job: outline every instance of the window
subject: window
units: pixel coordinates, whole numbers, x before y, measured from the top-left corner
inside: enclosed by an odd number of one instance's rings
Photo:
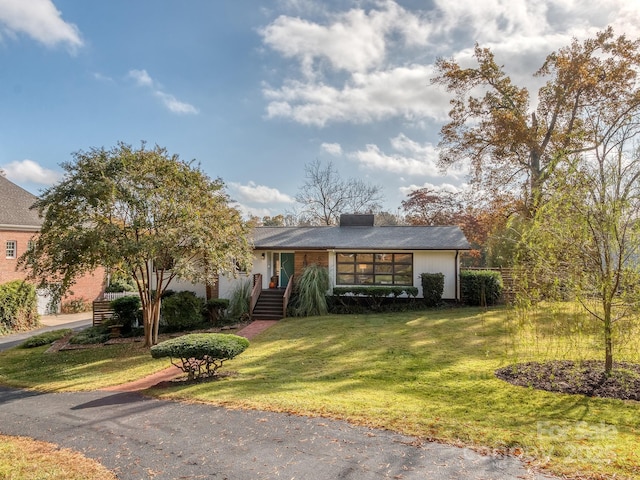
[[[337,261],[336,284],[341,285],[413,285],[413,254],[409,253],[337,253]]]
[[[8,240],[10,241],[6,241],[6,258],[9,259],[15,259],[17,254],[17,242],[14,240]]]

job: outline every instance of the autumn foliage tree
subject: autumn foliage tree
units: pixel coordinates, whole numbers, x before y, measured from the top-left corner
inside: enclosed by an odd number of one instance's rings
[[[574,39],[570,45],[550,54],[535,76],[548,79],[534,97],[526,87],[517,86],[497,63],[491,50],[475,45],[474,56],[478,66],[463,69],[454,59],[439,59],[436,66],[438,74],[433,81],[455,95],[451,101],[450,120],[441,130],[440,163],[443,169],[470,159],[474,183],[490,194],[508,191],[522,192],[525,208],[530,214],[557,166],[576,154],[592,151],[600,145],[602,139],[594,134],[594,126],[585,119],[594,111],[605,112],[608,127],[614,129],[640,110],[640,86],[637,81],[640,63],[640,43],[621,36],[615,38],[613,29],[609,28],[582,43]]]
[[[111,149],[97,148],[73,153],[73,161],[62,164],[66,173],[63,181],[43,192],[34,206],[43,218],[43,225],[33,247],[20,258],[20,264],[28,269],[30,276],[59,297],[71,287],[78,276],[101,265],[113,271],[120,271],[134,279],[142,303],[145,344],[149,346],[157,343],[161,296],[175,278],[213,284],[221,272],[232,272],[236,262],[250,263],[251,247],[248,239],[249,229],[237,210],[230,205],[222,180],[212,180],[199,168],[160,147],[147,149],[144,143],[137,149],[122,143]]]
[[[465,262],[475,265],[480,265],[486,263],[486,247],[490,237],[504,227],[509,217],[518,207],[518,203],[512,196],[502,195],[491,198],[483,198],[470,192],[453,192],[449,190],[430,187],[424,187],[412,191],[408,194],[407,199],[402,201],[401,206],[405,214],[405,222],[414,225],[455,225],[459,226],[472,246],[472,250],[465,255]]]

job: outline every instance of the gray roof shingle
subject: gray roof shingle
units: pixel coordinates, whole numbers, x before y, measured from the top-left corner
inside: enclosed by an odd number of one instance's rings
[[[332,226],[328,227],[255,227],[253,234],[254,246],[258,249],[357,249],[378,250],[382,249],[411,250],[464,250],[471,249],[468,242],[460,228],[456,226],[385,226],[363,227],[345,227]]]
[[[13,183],[0,174],[0,226],[6,227],[11,226],[31,227],[40,228],[43,220],[39,218],[37,211],[30,209],[37,197]]]

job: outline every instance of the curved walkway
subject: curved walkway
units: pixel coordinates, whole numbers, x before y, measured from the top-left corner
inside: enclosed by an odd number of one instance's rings
[[[451,479],[535,479],[550,478],[532,472],[517,458],[479,454],[469,449],[421,441],[416,438],[352,425],[341,421],[248,410],[234,410],[208,405],[166,401],[148,398],[134,391],[140,387],[130,385],[121,390],[69,393],[40,393],[0,387],[0,434],[32,437],[78,451],[98,461],[116,473],[119,479],[200,479],[204,478],[237,480],[274,479],[369,479],[438,480]]]

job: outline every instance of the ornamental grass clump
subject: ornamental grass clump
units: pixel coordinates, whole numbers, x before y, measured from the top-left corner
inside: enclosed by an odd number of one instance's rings
[[[215,376],[218,370],[226,360],[232,359],[241,353],[249,346],[249,342],[246,338],[231,334],[204,333],[202,334],[189,334],[162,342],[152,347],[150,351],[153,358],[164,358],[169,357],[172,364],[179,368],[188,375],[189,380]],[[176,363],[173,359],[180,359],[180,363]]]
[[[327,269],[317,265],[313,264],[306,267],[301,276],[296,287],[297,293],[297,303],[295,311],[298,316],[303,316],[326,315],[328,312],[327,300],[326,295],[330,285],[329,273]]]

